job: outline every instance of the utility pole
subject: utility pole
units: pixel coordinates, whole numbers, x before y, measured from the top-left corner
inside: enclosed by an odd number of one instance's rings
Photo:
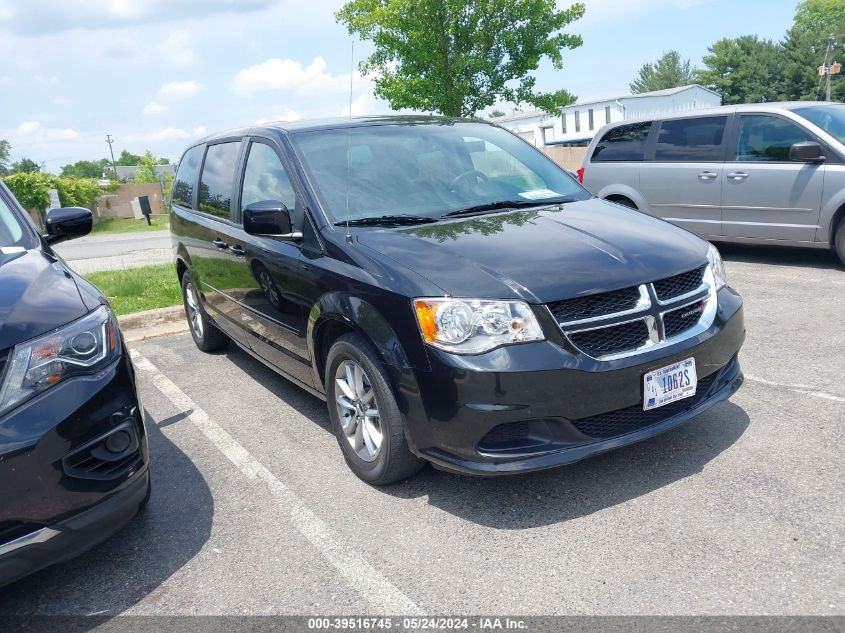
[[[112,147],[113,141],[110,134],[107,134],[106,138],[106,142],[108,143],[110,149],[110,153],[113,171],[115,178],[117,177],[116,166]]]

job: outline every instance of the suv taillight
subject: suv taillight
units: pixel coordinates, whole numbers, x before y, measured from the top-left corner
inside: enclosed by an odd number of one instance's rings
[[[584,179],[585,169],[582,167],[576,170],[579,183],[583,185]]]

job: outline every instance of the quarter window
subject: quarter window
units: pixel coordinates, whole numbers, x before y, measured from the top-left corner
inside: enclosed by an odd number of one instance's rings
[[[596,146],[591,161],[596,162],[627,161],[644,161],[645,144],[652,122],[643,122],[615,127],[607,131]]]
[[[256,142],[251,145],[245,169],[241,199],[241,208],[255,202],[270,200],[281,201],[292,212],[296,207],[296,196],[288,176],[276,152],[268,145]]]
[[[199,211],[220,217],[229,218],[230,214],[231,197],[240,146],[240,141],[215,144],[208,147],[205,160],[203,165],[199,191]]]
[[[690,118],[662,121],[655,150],[654,161],[688,162],[719,161],[721,157],[721,150],[727,118],[723,116],[713,117]]]
[[[735,157],[735,161],[770,162],[775,161],[780,162],[789,161],[789,149],[793,143],[815,140],[810,134],[793,123],[778,117],[763,115],[742,115],[740,119]]]
[[[185,153],[180,162],[174,182],[172,194],[172,203],[188,208],[192,208],[193,200],[193,193],[199,170],[204,148],[200,145],[190,149]]]

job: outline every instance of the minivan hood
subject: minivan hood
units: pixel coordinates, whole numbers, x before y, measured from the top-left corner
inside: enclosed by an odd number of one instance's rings
[[[88,311],[73,279],[66,274],[61,263],[55,263],[39,249],[33,249],[19,255],[0,255],[0,350],[5,350],[19,343],[61,326],[85,315]]]
[[[491,298],[522,298],[535,304],[640,284],[694,269],[707,261],[708,243],[685,230],[655,218],[596,198],[557,206],[489,214],[402,229],[359,231],[359,242],[420,274],[452,296]]]

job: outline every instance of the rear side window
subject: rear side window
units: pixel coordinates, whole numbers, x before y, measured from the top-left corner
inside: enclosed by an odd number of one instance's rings
[[[199,193],[199,210],[205,213],[226,218],[230,218],[231,197],[240,146],[240,141],[215,144],[208,147],[201,175]]]
[[[721,150],[727,118],[723,116],[692,118],[662,121],[656,144],[654,161],[688,162],[719,161],[721,157]]]
[[[785,162],[789,160],[789,152],[791,145],[798,142],[811,141],[815,140],[809,133],[793,123],[778,117],[763,115],[741,115],[737,138],[735,161],[769,162]]]
[[[180,162],[173,186],[172,197],[172,203],[188,208],[192,208],[194,187],[197,180],[199,168],[203,153],[203,146],[199,145],[190,149],[185,153]]]
[[[619,126],[612,129],[605,133],[595,148],[591,160],[595,162],[628,161],[644,161],[646,139],[651,126],[651,122],[638,123]]]

